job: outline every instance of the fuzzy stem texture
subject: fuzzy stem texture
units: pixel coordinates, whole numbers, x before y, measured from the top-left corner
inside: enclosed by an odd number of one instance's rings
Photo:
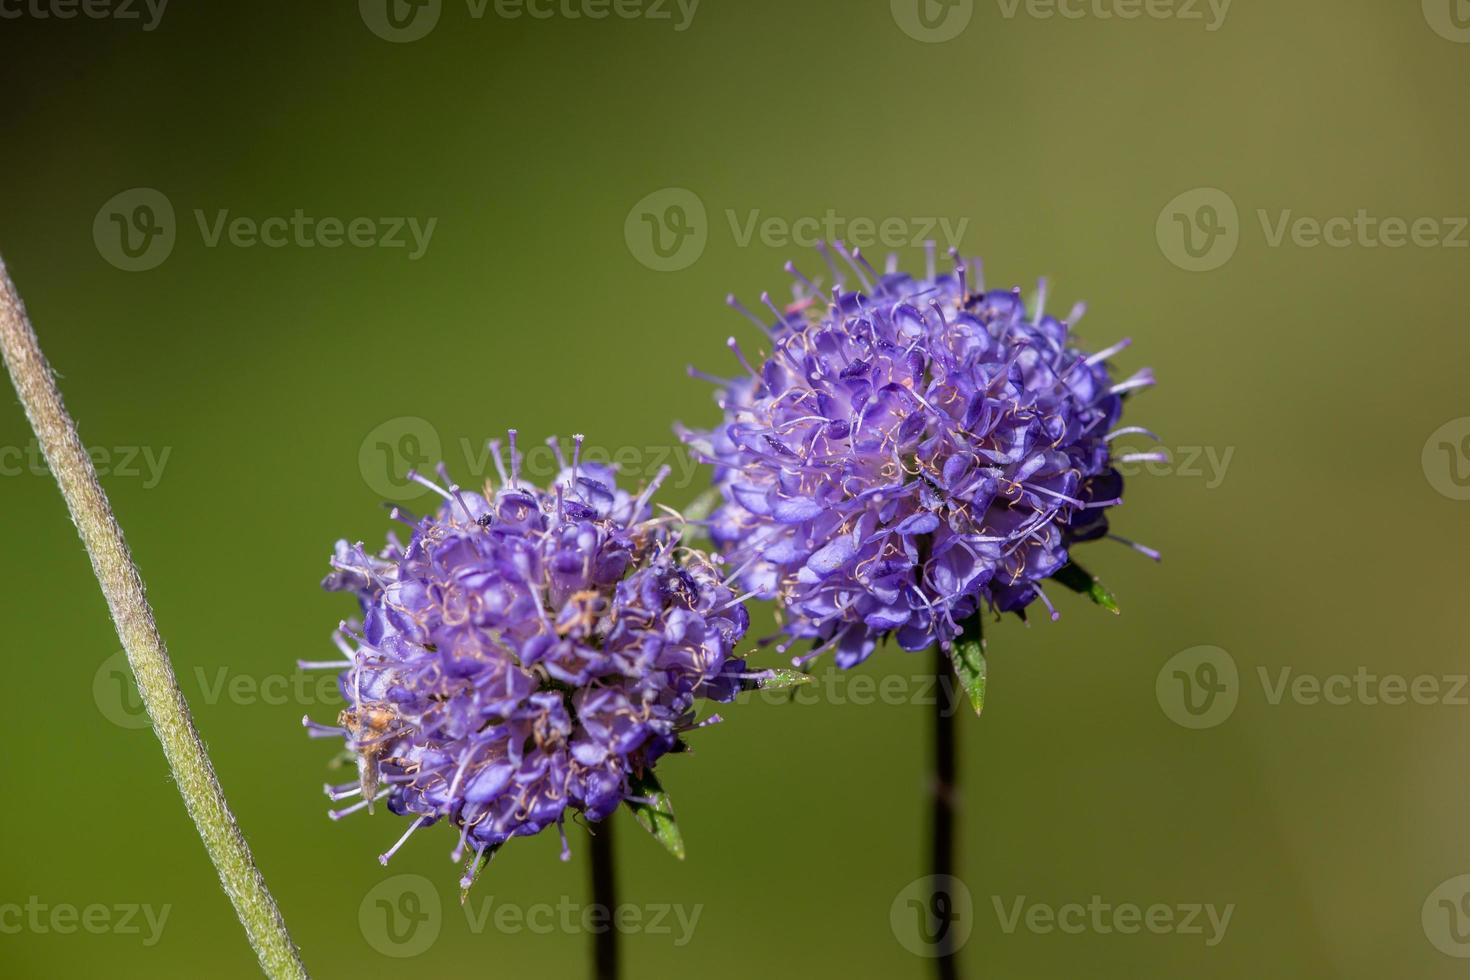
[[[0,352],[88,553],[149,716],[188,811],[266,974],[272,978],[304,978],[308,976],[281,916],[231,812],[176,679],[137,570],[90,459],[65,408],[51,371],[4,264],[0,259]]]

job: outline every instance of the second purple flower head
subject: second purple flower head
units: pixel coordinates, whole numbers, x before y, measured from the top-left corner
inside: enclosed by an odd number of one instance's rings
[[[890,634],[909,651],[950,644],[970,621],[989,610],[1022,612],[1038,599],[1056,616],[1042,582],[1059,574],[1075,589],[1081,573],[1070,563],[1074,546],[1110,535],[1108,511],[1122,502],[1123,480],[1114,463],[1153,455],[1114,457],[1112,439],[1141,429],[1118,428],[1127,394],[1154,383],[1148,369],[1116,381],[1108,363],[1129,341],[1092,354],[1078,348],[1071,331],[1083,308],[1060,321],[1047,313],[1044,281],[1030,311],[1017,290],[986,291],[978,262],[955,261],[952,271],[936,273],[933,262],[922,280],[898,271],[893,258],[882,273],[840,244],[823,251],[834,286],[827,293],[793,267],[794,301],[779,306],[764,295],[765,317],[729,300],[764,332],[770,356],[753,364],[730,339],[743,374],[717,381],[724,422],[712,431],[681,430],[681,436],[713,469],[722,505],[711,515],[711,536],[739,569],[742,585],[756,595],[779,600],[787,642],[811,641],[799,664],[831,649],[842,668],[860,663]],[[1153,550],[1125,542],[1156,559]]]

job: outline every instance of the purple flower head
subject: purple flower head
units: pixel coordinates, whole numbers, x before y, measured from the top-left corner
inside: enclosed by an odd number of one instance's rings
[[[682,748],[681,735],[695,727],[698,701],[731,701],[749,675],[731,653],[749,625],[746,610],[706,556],[683,547],[671,518],[651,518],[648,502],[664,473],[636,497],[618,489],[612,469],[579,462],[581,442],[550,490],[530,486],[520,479],[514,431],[507,475],[496,443],[491,443],[502,484],[477,493],[453,486],[441,464],[441,485],[412,475],[444,499],[435,512],[420,519],[394,512],[412,531],[406,546],[395,535],[377,556],[339,541],[324,588],[355,593],[361,605],[362,620],[345,623],[335,638],[346,660],[309,666],[341,668],[340,688],[348,704],[335,727],[308,723],[313,735],[344,738],[360,770],[357,781],[327,789],[333,799],[362,796],[334,819],[385,798],[391,812],[414,819],[401,840],[380,858],[385,862],[417,828],[445,819],[459,832],[455,858],[471,850],[466,884],[489,852],[510,838],[561,826],[570,810],[600,822],[628,798],[662,755]]]
[[[1108,509],[1121,503],[1122,480],[1113,457],[1109,440],[1130,430],[1116,429],[1127,393],[1154,383],[1147,369],[1116,383],[1106,362],[1129,341],[1092,355],[1074,347],[1071,328],[1084,309],[1079,305],[1064,322],[1045,314],[1045,281],[1031,312],[1017,291],[985,291],[979,262],[956,259],[953,272],[936,275],[931,247],[928,275],[920,280],[897,271],[894,257],[881,274],[839,242],[834,248],[850,271],[840,271],[829,249],[821,249],[836,285],[827,296],[791,265],[795,302],[780,308],[764,295],[770,320],[729,301],[763,330],[771,356],[753,365],[730,339],[744,374],[732,380],[715,379],[725,422],[714,431],[679,433],[713,468],[722,504],[710,517],[711,536],[740,569],[741,586],[780,603],[787,643],[813,641],[800,664],[832,648],[842,668],[860,663],[890,634],[908,651],[950,644],[968,620],[987,610],[1022,612],[1038,598],[1057,616],[1040,583],[1068,565],[1071,546],[1108,535]]]

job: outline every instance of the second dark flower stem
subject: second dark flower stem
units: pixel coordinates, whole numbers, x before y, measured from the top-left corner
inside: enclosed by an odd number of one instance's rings
[[[605,928],[593,932],[594,980],[617,980],[619,973],[618,931],[616,925],[617,895],[612,824],[614,819],[609,818],[592,826],[590,836],[591,882],[594,905],[604,910],[600,917],[605,924]]]
[[[935,891],[929,896],[930,911],[938,925],[935,953],[936,974],[942,980],[956,980],[959,974],[953,933],[949,919],[952,896],[949,884],[954,874],[957,797],[956,775],[957,761],[956,719],[958,712],[960,693],[953,674],[949,653],[937,645],[934,649],[934,668],[938,682],[933,721],[933,748],[932,809],[930,871]]]

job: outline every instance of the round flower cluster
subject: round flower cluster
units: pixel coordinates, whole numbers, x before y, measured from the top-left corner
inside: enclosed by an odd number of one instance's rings
[[[336,727],[307,723],[314,735],[343,737],[360,768],[357,782],[327,789],[334,799],[363,796],[334,819],[385,798],[391,812],[416,818],[383,862],[417,829],[444,818],[460,831],[455,859],[471,848],[470,879],[487,849],[564,821],[569,810],[603,821],[627,798],[663,754],[680,749],[680,734],[695,727],[698,700],[731,701],[747,675],[731,652],[748,627],[748,613],[707,557],[682,547],[669,519],[651,519],[648,500],[664,473],[636,498],[616,488],[612,470],[579,462],[580,446],[550,490],[531,488],[518,478],[515,432],[511,432],[511,470],[498,493],[461,491],[438,469],[446,488],[413,474],[445,499],[436,512],[417,521],[395,512],[413,531],[406,547],[394,537],[378,556],[339,541],[325,589],[356,593],[362,608],[362,622],[345,623],[336,638],[346,661],[306,665],[342,669],[340,687],[347,704]]]
[[[1056,616],[1040,584],[1068,564],[1071,545],[1108,535],[1107,509],[1120,503],[1123,480],[1113,464],[1155,454],[1111,455],[1110,440],[1138,429],[1116,429],[1127,393],[1154,383],[1147,369],[1115,384],[1106,363],[1127,341],[1093,355],[1074,348],[1069,330],[1083,307],[1062,322],[1045,313],[1045,282],[1031,313],[1017,291],[985,291],[978,262],[956,260],[953,272],[936,275],[932,264],[923,280],[898,272],[893,258],[883,274],[838,243],[835,249],[858,282],[848,289],[829,250],[823,249],[837,286],[826,297],[793,267],[795,302],[781,309],[762,296],[774,319],[761,318],[730,299],[766,333],[771,356],[753,367],[730,339],[745,374],[733,380],[716,379],[725,423],[711,432],[680,431],[696,453],[712,464],[723,504],[711,515],[711,535],[740,568],[741,584],[758,595],[779,598],[788,643],[814,641],[798,664],[833,648],[842,668],[861,662],[891,633],[906,650],[949,644],[984,608],[1020,612],[1039,597]]]

